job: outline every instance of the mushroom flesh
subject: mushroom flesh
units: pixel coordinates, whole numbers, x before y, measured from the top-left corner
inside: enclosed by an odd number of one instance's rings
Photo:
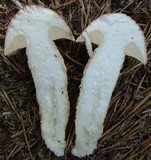
[[[76,118],[75,122],[76,128],[76,138],[75,145],[72,151],[73,155],[80,157],[85,156],[91,154],[97,146],[97,142],[99,138],[101,138],[103,131],[103,125],[106,115],[111,97],[115,86],[126,55],[133,57],[145,64],[147,63],[147,59],[145,39],[143,33],[138,25],[129,17],[124,14],[118,13],[101,16],[97,19],[92,22],[85,30],[82,34],[77,40],[81,42],[86,41],[85,43],[90,56],[90,60],[85,69],[83,77],[81,83],[81,88],[77,106]],[[90,45],[90,41],[98,45],[93,54]]]
[[[64,156],[64,149],[66,145],[65,140],[65,131],[68,119],[69,111],[69,103],[67,89],[67,79],[66,68],[62,57],[53,41],[60,38],[64,38],[74,40],[71,32],[69,28],[65,22],[58,14],[51,10],[38,6],[31,5],[26,7],[22,10],[19,11],[9,24],[8,29],[6,34],[4,54],[7,55],[11,55],[12,52],[18,49],[26,47],[26,52],[28,60],[28,64],[31,71],[35,86],[36,90],[36,95],[38,103],[40,108],[41,120],[41,130],[42,136],[48,148],[54,152],[58,156]]]

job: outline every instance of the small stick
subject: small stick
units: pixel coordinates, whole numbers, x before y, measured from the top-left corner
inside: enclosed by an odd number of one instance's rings
[[[20,9],[24,8],[23,7],[23,5],[17,0],[10,0]]]
[[[72,4],[78,0],[70,0],[68,1],[63,4],[59,5],[60,6],[56,8],[57,10],[63,8],[64,8]]]
[[[68,1],[63,4],[64,8],[65,7],[77,1],[78,0],[70,0]]]
[[[34,160],[32,153],[30,149],[30,147],[28,139],[26,133],[24,121],[22,115],[20,114],[21,123],[24,135],[25,140],[27,147],[28,150],[30,155],[31,160]]]

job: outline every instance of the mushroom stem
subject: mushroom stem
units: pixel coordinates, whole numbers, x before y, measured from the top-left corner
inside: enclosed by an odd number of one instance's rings
[[[73,154],[79,156],[83,156],[91,154],[96,147],[97,141],[101,136],[103,132],[103,125],[106,115],[109,104],[109,102],[111,98],[112,92],[116,84],[120,70],[124,61],[125,54],[124,53],[123,47],[119,45],[118,49],[113,47],[117,43],[114,41],[110,41],[110,45],[107,40],[106,43],[102,44],[102,47],[97,49],[97,54],[93,57],[93,61],[90,61],[89,65],[87,66],[87,70],[84,71],[84,76],[81,83],[81,88],[78,105],[77,107],[76,132],[76,142],[75,147],[73,150]],[[110,50],[105,49],[110,47]],[[111,62],[115,62],[115,65],[111,65],[114,64]]]
[[[50,42],[48,35],[44,34],[42,39],[38,33],[39,31],[35,32],[33,37],[30,36],[28,39],[31,47],[27,47],[26,53],[28,58],[28,64],[32,74],[36,90],[36,94],[38,103],[40,107],[41,123],[41,133],[44,140],[47,145],[51,150],[55,152],[56,155],[61,156],[64,154],[64,149],[66,145],[65,138],[65,129],[69,113],[69,106],[67,90],[67,78],[65,73],[66,69],[63,63],[62,64],[62,59],[58,50],[53,42]]]

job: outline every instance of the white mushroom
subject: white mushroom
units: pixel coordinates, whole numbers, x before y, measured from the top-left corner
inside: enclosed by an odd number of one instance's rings
[[[106,115],[111,97],[115,86],[126,55],[131,56],[146,64],[147,60],[146,49],[145,41],[143,33],[137,24],[129,17],[123,14],[114,14],[104,15],[100,17],[96,20],[91,23],[82,34],[78,39],[78,41],[83,41],[89,39],[84,37],[86,33],[90,40],[85,44],[88,45],[90,41],[99,45],[95,51],[94,56],[91,56],[91,51],[90,46],[87,46],[88,51],[90,54],[91,59],[85,69],[81,84],[81,89],[79,98],[77,106],[76,121],[76,137],[75,146],[72,151],[73,154],[79,157],[85,156],[91,154],[96,147],[97,141],[101,136],[103,132],[103,125]]]
[[[5,55],[9,55],[15,50],[21,48],[27,47],[26,52],[28,60],[28,64],[32,74],[35,85],[36,91],[37,100],[39,104],[40,108],[41,116],[41,128],[42,136],[48,148],[54,152],[58,156],[62,156],[64,153],[64,149],[66,145],[65,140],[65,131],[69,113],[69,103],[67,91],[67,81],[66,68],[63,60],[57,48],[52,40],[62,38],[73,39],[72,33],[69,28],[64,21],[58,14],[51,10],[39,6],[30,6],[19,11],[16,15],[12,20],[8,28],[5,41],[5,49],[4,51]]]

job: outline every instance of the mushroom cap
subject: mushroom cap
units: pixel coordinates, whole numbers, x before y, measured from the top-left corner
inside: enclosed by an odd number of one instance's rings
[[[90,24],[78,38],[77,41],[81,42],[86,41],[86,44],[86,45],[90,43],[88,41],[84,34],[86,33],[88,35],[89,39],[91,42],[96,44],[99,45],[104,41],[108,40],[109,43],[112,43],[112,41],[119,39],[120,43],[124,43],[125,45],[125,49],[124,51],[126,55],[133,57],[137,59],[146,65],[147,61],[146,46],[145,39],[144,35],[141,29],[136,23],[135,21],[128,16],[124,14],[120,13],[115,13],[111,14],[108,14],[101,16],[97,19],[95,20],[91,23]],[[89,46],[87,46],[88,52],[89,50]]]
[[[27,6],[18,12],[15,17],[11,20],[10,24],[8,27],[5,40],[5,45],[4,54],[7,55],[18,49],[24,48],[27,47],[28,43],[28,35],[32,35],[32,33],[34,37],[34,29],[39,30],[38,34],[42,34],[46,31],[50,39],[50,41],[62,38],[71,39],[69,40],[74,40],[74,38],[70,29],[62,18],[55,12],[49,9],[45,8],[41,6],[29,5],[31,6]]]

